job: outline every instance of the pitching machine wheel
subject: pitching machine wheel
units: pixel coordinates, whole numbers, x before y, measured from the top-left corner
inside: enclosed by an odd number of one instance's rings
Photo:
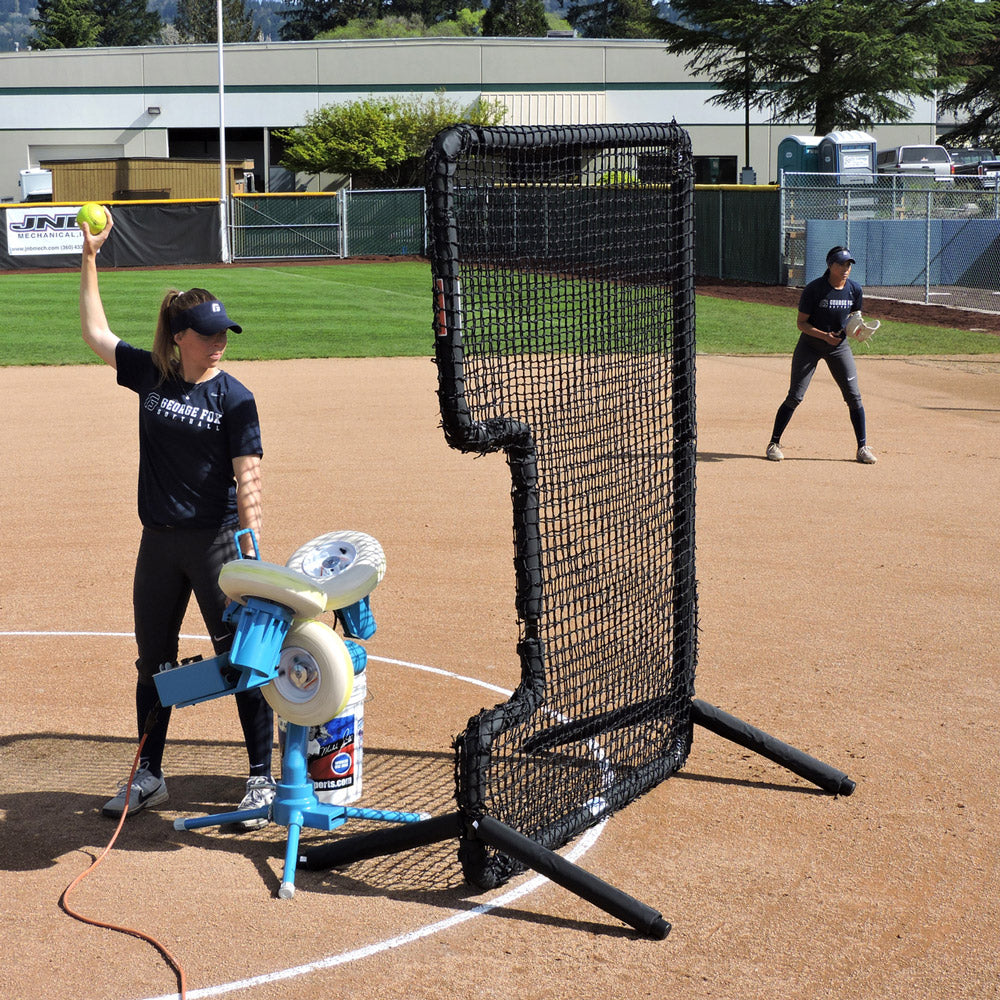
[[[336,531],[319,536],[298,549],[289,559],[286,565],[306,577],[326,595],[325,610],[330,611],[348,607],[366,597],[383,578],[386,567],[385,555],[379,542],[367,534],[354,531]]]
[[[346,705],[353,689],[353,662],[344,642],[328,625],[315,620],[296,620],[290,629],[281,650],[277,677],[261,689],[265,698],[277,714],[289,722],[303,726],[321,725],[340,714]]]
[[[285,566],[251,559],[238,559],[225,564],[220,571],[219,586],[229,599],[245,605],[249,596],[275,602],[289,608],[297,617],[312,618],[326,610],[326,596],[322,589],[312,581]]]

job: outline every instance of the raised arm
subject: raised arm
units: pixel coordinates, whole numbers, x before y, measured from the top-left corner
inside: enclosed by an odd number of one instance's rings
[[[84,342],[106,363],[112,367],[116,367],[115,352],[119,339],[109,328],[99,291],[96,256],[109,235],[113,225],[110,211],[107,211],[107,226],[98,235],[91,234],[87,222],[80,223],[84,241],[81,264],[80,307],[81,329]]]

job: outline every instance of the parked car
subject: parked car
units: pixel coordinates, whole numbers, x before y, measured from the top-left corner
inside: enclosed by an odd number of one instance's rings
[[[947,147],[954,167],[954,173],[976,173],[975,169],[981,161],[995,159],[996,155],[993,150],[982,147]]]
[[[947,148],[939,145],[905,145],[878,151],[877,156],[877,172],[884,174],[912,174],[929,173],[936,181],[949,182],[953,181],[953,164]]]

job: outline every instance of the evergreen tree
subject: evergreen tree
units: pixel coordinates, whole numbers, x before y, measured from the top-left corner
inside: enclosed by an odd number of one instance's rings
[[[182,41],[190,43],[215,43],[218,37],[216,0],[178,0],[174,24]],[[223,30],[223,40],[230,43],[251,41],[254,35],[252,14],[247,11],[243,0],[222,0]]]
[[[37,18],[32,18],[31,23],[35,32],[29,43],[33,48],[40,49],[93,47],[97,45],[100,23],[90,0],[37,0]]]
[[[648,38],[655,37],[654,23],[657,19],[653,0],[610,0],[606,3],[593,0],[569,0],[566,17],[572,27],[585,37],[614,38]]]
[[[994,4],[992,17],[993,27],[979,49],[967,59],[967,77],[962,86],[945,95],[938,106],[942,111],[955,113],[963,123],[947,135],[949,144],[969,143],[987,146],[1000,153],[1000,5]]]
[[[284,0],[256,0],[249,7],[253,14],[256,35],[265,41],[277,40],[280,36],[281,26],[284,20],[280,10],[284,7]]]
[[[483,35],[497,37],[544,37],[549,29],[542,0],[492,0],[489,8],[483,18],[482,25]]]
[[[312,40],[320,34],[343,26],[353,19],[374,20],[382,13],[380,0],[295,0],[291,0],[290,4],[281,10],[285,19],[280,31],[282,40]]]
[[[669,51],[691,56],[686,65],[692,73],[711,79],[722,92],[711,101],[731,109],[753,108],[771,112],[771,121],[812,122],[817,136],[838,129],[869,129],[877,123],[904,121],[911,115],[911,96],[929,97],[966,76],[960,60],[984,37],[989,25],[989,5],[969,0],[787,0],[781,3],[747,0],[673,0],[670,5],[678,21],[658,20],[656,32],[667,40]]]
[[[223,28],[224,42],[243,42],[252,41],[255,37],[252,12],[248,8],[246,0],[222,0]],[[217,36],[217,31],[213,38]]]
[[[161,15],[155,10],[147,10],[147,0],[94,0],[93,5],[94,11],[100,22],[97,44],[101,46],[131,46],[144,45],[158,40],[162,27]]]

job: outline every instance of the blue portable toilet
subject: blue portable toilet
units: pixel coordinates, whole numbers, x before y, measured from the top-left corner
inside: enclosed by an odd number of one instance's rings
[[[778,175],[780,179],[782,172],[802,172],[813,173],[819,171],[819,149],[822,138],[817,136],[795,135],[789,135],[780,141],[778,148]]]
[[[870,182],[876,170],[876,140],[870,134],[857,130],[832,131],[823,137],[819,145],[819,171],[838,174],[842,183],[859,182]]]

